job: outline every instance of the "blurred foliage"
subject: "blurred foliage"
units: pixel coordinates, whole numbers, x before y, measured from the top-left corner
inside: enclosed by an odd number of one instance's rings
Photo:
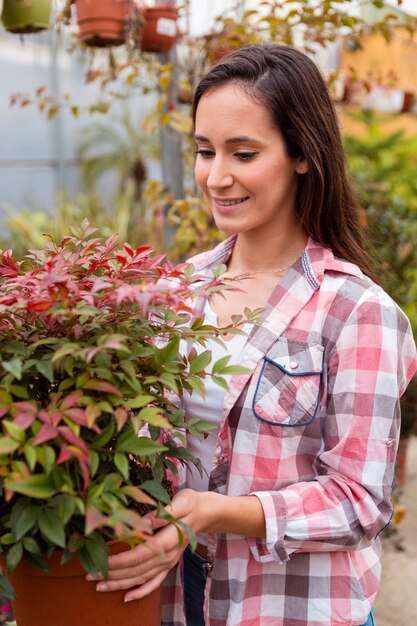
[[[364,209],[367,230],[373,254],[379,267],[381,283],[384,288],[407,313],[412,321],[415,331],[417,331],[417,312],[416,308],[417,282],[417,204],[417,137],[405,137],[402,132],[384,133],[374,113],[367,111],[356,115],[363,122],[366,132],[363,136],[346,136],[345,147],[350,168],[361,205]]]
[[[364,214],[371,250],[378,267],[381,285],[405,311],[409,317],[417,338],[417,176],[417,137],[406,137],[400,132],[384,133],[374,114],[368,111],[358,115],[366,127],[366,134],[360,137],[346,136],[345,147],[354,182]],[[404,438],[417,433],[417,377],[414,377],[401,400],[402,414],[402,424],[401,433]]]

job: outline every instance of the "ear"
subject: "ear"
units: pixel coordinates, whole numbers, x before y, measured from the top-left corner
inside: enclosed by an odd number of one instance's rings
[[[296,173],[300,174],[304,174],[308,172],[308,165],[307,160],[299,158],[298,157],[296,161],[295,169]]]

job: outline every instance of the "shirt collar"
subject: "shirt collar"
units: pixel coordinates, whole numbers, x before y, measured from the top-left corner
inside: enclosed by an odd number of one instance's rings
[[[334,256],[333,252],[329,249],[316,242],[310,237],[304,250],[302,256],[302,262],[306,277],[314,290],[319,288],[323,280],[324,272],[331,271],[348,274],[360,278],[364,278],[364,274],[358,266],[353,263],[341,259]],[[191,260],[197,271],[200,271],[214,267],[227,262],[230,256],[236,241],[237,235],[232,235],[222,242],[209,252],[205,252],[198,255]]]

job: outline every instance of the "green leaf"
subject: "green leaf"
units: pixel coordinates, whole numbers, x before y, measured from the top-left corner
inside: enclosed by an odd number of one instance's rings
[[[165,372],[160,375],[160,380],[164,386],[173,391],[176,393],[179,393],[179,391],[177,379],[173,374],[166,372]]]
[[[28,478],[12,482],[5,481],[7,489],[34,498],[47,498],[53,495],[57,491],[51,479],[45,475],[35,475]]]
[[[16,595],[11,584],[8,580],[4,575],[0,574],[0,595],[8,599],[14,600],[16,599]]]
[[[219,373],[227,365],[231,357],[232,356],[228,355],[217,360],[214,364],[212,368],[212,373],[215,374]]]
[[[48,360],[49,361],[37,361],[36,363],[36,367],[39,373],[40,373],[51,383],[55,382],[54,381],[54,371],[53,367],[52,362]]]
[[[167,505],[170,501],[170,498],[166,490],[162,486],[161,484],[154,481],[149,480],[144,482],[139,485],[140,489],[148,493],[152,496],[157,500]]]
[[[93,443],[95,447],[103,447],[109,442],[113,435],[115,431],[115,426],[114,422],[110,422],[94,440]]]
[[[34,538],[32,537],[26,537],[22,539],[23,546],[25,551],[29,552],[32,554],[40,556],[41,554],[41,550],[38,544]]]
[[[92,478],[94,477],[97,471],[99,466],[100,458],[98,454],[95,450],[89,450],[90,471],[90,474]]]
[[[70,377],[65,379],[59,384],[58,391],[62,392],[74,386],[74,381],[73,377]]]
[[[190,365],[189,372],[191,376],[199,372],[204,371],[208,364],[210,363],[212,355],[210,350],[206,350],[191,360]]]
[[[158,407],[147,407],[139,411],[138,418],[147,423],[154,426],[161,427],[169,429],[171,426],[168,420],[164,417],[162,413],[162,409]]]
[[[205,399],[205,388],[204,384],[202,380],[196,377],[192,377],[194,378],[189,378],[187,381],[190,387],[195,391],[201,396]]]
[[[22,374],[22,363],[21,359],[17,358],[15,358],[9,361],[3,361],[2,364],[3,368],[8,372],[15,378],[19,380],[21,380]]]
[[[225,379],[218,376],[212,376],[212,381],[215,382],[215,383],[226,391],[230,390],[229,389],[229,386],[226,380]]]
[[[7,455],[12,453],[19,448],[19,443],[17,442],[13,439],[9,437],[0,437],[0,455]]]
[[[116,453],[114,457],[114,463],[117,468],[123,477],[127,480],[129,476],[129,464],[128,459],[125,455],[120,453]]]
[[[39,506],[27,506],[18,517],[16,525],[13,529],[15,533],[17,541],[19,540],[36,524],[39,511],[41,510]]]
[[[27,562],[33,566],[47,573],[50,572],[46,561],[42,554],[37,554],[25,549],[24,553],[24,557]],[[23,541],[24,545],[28,538],[27,538]]]
[[[141,408],[147,405],[151,402],[156,400],[156,396],[146,395],[141,395],[143,396],[139,396],[136,398],[132,399],[125,402],[124,406],[132,409],[136,409]]]
[[[29,399],[29,395],[27,389],[24,387],[17,385],[10,385],[9,389],[12,394],[16,397],[22,399]]]
[[[21,443],[25,440],[25,432],[23,428],[17,424],[14,423],[7,420],[3,420],[3,424],[6,430],[11,437],[15,440]]]
[[[227,366],[220,371],[218,373],[222,375],[232,375],[249,374],[253,372],[254,371],[250,369],[242,366],[236,365],[229,365],[231,366]]]
[[[155,359],[158,364],[162,365],[171,361],[178,357],[180,341],[179,336],[175,336],[163,349],[155,351]]]
[[[108,567],[108,558],[109,550],[106,544],[99,536],[95,536],[92,540],[87,542],[86,547],[88,552],[97,566],[99,570],[103,575],[104,579],[107,577]]]
[[[68,523],[74,512],[76,507],[75,503],[71,496],[65,494],[61,494],[53,498],[53,505],[58,511],[59,518],[64,526]]]
[[[46,475],[50,475],[55,466],[56,455],[54,450],[51,446],[43,445],[42,447],[37,449],[37,457],[40,463],[45,471]]]
[[[127,440],[123,442],[121,446],[118,446],[118,450],[128,452],[135,455],[142,456],[148,456],[155,453],[162,452],[169,449],[165,446],[161,445],[149,438],[143,437],[138,437],[132,432],[131,435]]]
[[[36,450],[31,446],[27,444],[27,445],[24,446],[24,454],[30,470],[33,471],[36,465],[37,457]]]
[[[23,554],[23,546],[22,542],[18,542],[11,546],[7,554],[7,568],[9,572],[13,572],[16,567],[20,561]]]
[[[66,343],[59,349],[53,354],[51,361],[53,363],[61,359],[66,356],[71,355],[76,355],[79,353],[80,347],[78,343]]]
[[[58,509],[44,509],[39,513],[38,520],[39,527],[44,537],[54,544],[62,548],[65,548],[66,543],[64,527],[59,517]]]

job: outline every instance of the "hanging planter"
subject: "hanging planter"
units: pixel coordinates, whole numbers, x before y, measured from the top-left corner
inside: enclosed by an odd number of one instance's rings
[[[51,14],[51,10],[52,0],[4,0],[3,5],[3,9],[1,13],[1,20],[6,30],[16,34],[25,34],[34,33],[48,28]]]
[[[178,35],[177,23],[178,15],[176,8],[172,5],[168,4],[160,4],[154,7],[147,7],[143,8],[143,15],[144,23],[140,43],[141,50],[145,52],[168,52],[172,47]]]
[[[122,44],[126,41],[127,35],[127,25],[132,12],[136,11],[134,3],[130,0],[75,0],[76,11],[79,28],[79,36],[81,41],[90,46],[97,47],[104,47],[117,46]]]
[[[16,592],[17,600],[13,602],[14,613],[17,623],[26,626],[90,626],[113,626],[118,623],[127,626],[138,626],[138,621],[147,626],[160,626],[161,591],[158,589],[144,599],[127,603],[123,601],[124,591],[100,594],[95,589],[95,583],[85,581],[86,572],[79,563],[77,556],[63,565],[59,564],[62,554],[56,552],[48,559],[49,573],[43,572],[22,560],[15,571],[8,576]],[[4,572],[6,568],[5,559],[2,554],[1,559]],[[112,554],[124,548],[119,544],[120,548],[112,549]]]

